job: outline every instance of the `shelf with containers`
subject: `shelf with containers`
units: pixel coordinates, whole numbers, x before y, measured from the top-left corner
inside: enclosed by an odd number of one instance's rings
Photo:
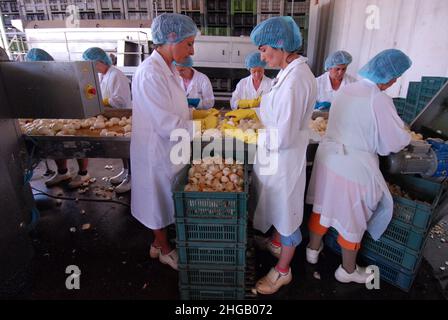
[[[310,0],[301,0],[303,1],[297,0],[293,1],[291,0],[286,0],[285,2],[285,6],[284,11],[285,15],[307,14],[309,14],[310,6]]]
[[[259,12],[273,13],[277,13],[279,16],[282,11],[283,11],[284,5],[284,0],[258,0],[257,3]]]
[[[201,0],[177,0],[178,2],[178,9],[179,7],[181,13],[187,12],[191,12],[195,11],[199,12],[203,12],[204,10],[202,5]]]

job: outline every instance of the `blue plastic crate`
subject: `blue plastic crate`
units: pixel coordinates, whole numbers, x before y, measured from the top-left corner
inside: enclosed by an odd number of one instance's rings
[[[392,175],[385,178],[389,182],[398,185],[404,190],[413,198],[419,200],[413,200],[406,198],[393,195],[394,205],[393,217],[401,222],[412,225],[412,226],[420,229],[420,231],[425,232],[430,224],[433,210],[436,208],[442,196],[446,190],[444,185],[439,183],[416,177],[405,175]]]
[[[406,104],[406,99],[404,98],[393,98],[394,105],[396,109],[398,114],[401,116],[403,114]]]
[[[421,254],[414,271],[410,271],[394,263],[389,261],[374,253],[367,251],[361,251],[359,255],[361,260],[362,260],[369,265],[374,265],[378,266],[380,273],[380,279],[389,283],[407,292],[410,290],[416,275],[422,259]],[[324,240],[327,247],[337,254],[341,255],[341,248],[337,241],[337,234],[334,230],[328,232]]]
[[[246,243],[246,232],[247,228],[246,219],[235,220],[223,219],[217,219],[187,218],[188,219],[180,218],[176,218],[176,228],[177,240],[181,242],[194,241],[226,242],[235,243]]]
[[[422,248],[426,235],[424,231],[416,228],[409,224],[401,222],[397,219],[392,219],[392,220],[382,237],[389,239],[416,251],[418,251]]]
[[[213,265],[238,267],[245,266],[246,262],[246,245],[244,244],[207,242],[179,242],[178,240],[177,245],[179,257],[179,264],[193,266],[191,265],[201,266],[206,265],[211,266]]]
[[[367,232],[366,232],[362,242],[361,250],[362,254],[373,255],[382,257],[386,260],[394,263],[411,272],[415,270],[421,257],[421,251],[418,252],[396,242],[382,236],[378,241],[373,240]]]
[[[236,287],[232,288],[226,287],[202,286],[180,286],[180,296],[182,300],[244,300],[246,295],[244,289]]]
[[[230,267],[215,266],[212,268],[199,267],[183,265],[179,265],[179,282],[180,286],[186,286],[190,285],[197,286],[210,286],[233,287],[237,287],[244,288],[245,284],[245,272],[244,267],[237,268],[233,267],[229,268]]]
[[[417,114],[417,113],[416,109],[418,104],[420,92],[421,84],[421,82],[410,82],[408,88],[405,105],[404,109],[401,115],[402,120],[408,124],[412,122],[415,118]]]
[[[173,193],[176,218],[196,218],[219,219],[247,219],[247,207],[249,184],[248,165],[244,164],[244,192],[187,192],[183,190],[187,182],[187,174],[189,168],[185,168],[178,177],[178,182]]]

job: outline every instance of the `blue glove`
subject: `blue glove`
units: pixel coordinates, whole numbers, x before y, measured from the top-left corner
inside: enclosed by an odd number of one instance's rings
[[[198,98],[187,98],[188,103],[189,107],[192,107],[197,108],[200,102],[200,99]]]
[[[314,109],[316,110],[323,111],[328,111],[330,109],[331,105],[331,103],[327,101],[323,101],[325,102],[316,102]]]

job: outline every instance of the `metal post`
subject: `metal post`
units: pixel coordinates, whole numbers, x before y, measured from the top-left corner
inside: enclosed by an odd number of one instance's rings
[[[3,20],[3,15],[0,7],[0,31],[1,35],[2,45],[10,59],[12,58],[12,57],[9,46],[8,41],[5,30]]]

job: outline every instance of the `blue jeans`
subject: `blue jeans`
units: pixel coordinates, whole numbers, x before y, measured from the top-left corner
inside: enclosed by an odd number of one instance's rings
[[[302,236],[301,231],[299,226],[298,228],[295,232],[288,236],[285,236],[281,235],[281,244],[285,246],[293,247],[297,247],[302,241]]]

